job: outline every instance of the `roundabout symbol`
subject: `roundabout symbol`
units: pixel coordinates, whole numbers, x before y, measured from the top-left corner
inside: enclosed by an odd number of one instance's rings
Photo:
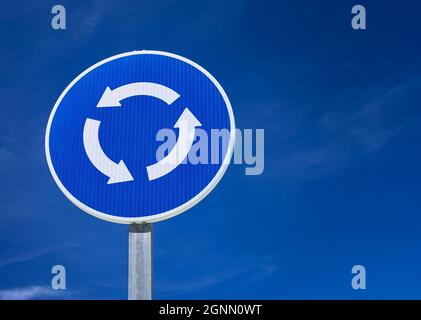
[[[83,141],[85,150],[89,159],[95,167],[99,171],[109,178],[108,184],[120,183],[124,182],[133,181],[134,179],[123,160],[116,163],[109,159],[101,147],[99,140],[99,129],[102,122],[97,120],[88,118],[85,123],[83,133]],[[157,179],[167,174],[176,168],[188,154],[194,141],[196,127],[201,126],[201,124],[187,107],[183,112],[173,127],[179,129],[179,138],[177,143],[168,155],[158,162],[147,167],[147,172],[149,180]],[[179,94],[165,86],[154,83],[139,82],[125,85],[113,90],[107,87],[96,107],[98,108],[115,107],[121,107],[120,101],[129,97],[136,96],[150,96],[161,100],[170,105],[179,97]]]

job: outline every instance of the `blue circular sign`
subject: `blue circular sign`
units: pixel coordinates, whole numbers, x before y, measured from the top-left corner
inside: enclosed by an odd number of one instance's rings
[[[235,123],[232,109],[226,93],[214,77],[196,63],[177,55],[159,51],[133,51],[108,58],[87,69],[71,82],[59,97],[50,115],[46,130],[45,147],[48,166],[55,181],[63,193],[77,206],[88,213],[105,220],[120,223],[154,222],[169,218],[190,208],[206,196],[219,181],[225,172],[232,155],[235,136]],[[198,129],[208,138],[200,142],[202,147],[207,144],[210,154],[212,130],[229,131],[229,142],[218,148],[217,160],[195,163],[188,161],[188,155],[200,138]],[[157,158],[157,151],[166,141],[157,135],[163,129],[173,130],[176,141],[161,158]]]

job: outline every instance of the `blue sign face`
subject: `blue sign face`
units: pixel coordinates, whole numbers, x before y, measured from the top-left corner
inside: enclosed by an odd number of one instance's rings
[[[206,196],[218,182],[226,170],[233,151],[235,125],[231,105],[222,87],[206,70],[193,62],[177,55],[154,51],[135,51],[111,57],[96,64],[79,75],[63,92],[54,106],[47,125],[45,145],[48,164],[55,181],[64,194],[81,209],[99,218],[120,223],[153,222],[165,219],[187,210]],[[211,130],[229,131],[229,143],[218,151],[218,160],[205,163],[190,163],[187,156],[199,138],[198,129],[211,138]],[[164,142],[157,138],[157,133],[166,128],[172,129],[177,140],[162,158],[157,158],[157,150]]]

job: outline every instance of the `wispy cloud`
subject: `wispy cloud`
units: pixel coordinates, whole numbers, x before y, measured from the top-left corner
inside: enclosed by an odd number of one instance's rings
[[[214,272],[215,273],[204,272],[204,276],[199,277],[177,282],[165,281],[165,284],[161,283],[156,284],[157,290],[169,294],[182,294],[194,292],[202,290],[226,283],[238,277],[251,279],[254,280],[265,278],[270,276],[277,270],[277,266],[270,264],[252,264],[237,268],[222,268],[224,271]]]
[[[220,286],[238,285],[245,282],[252,282],[267,279],[276,274],[279,268],[284,268],[284,263],[280,260],[278,255],[270,255],[264,254],[257,256],[238,256],[234,257],[223,255],[215,255],[212,250],[210,252],[211,243],[207,241],[208,236],[202,234],[201,239],[195,247],[184,245],[184,240],[178,239],[177,245],[186,249],[182,258],[176,254],[177,250],[172,251],[169,247],[165,251],[161,249],[159,257],[160,263],[164,265],[169,261],[171,261],[174,273],[181,272],[182,276],[174,277],[173,273],[169,278],[161,278],[155,285],[156,289],[160,294],[173,296],[187,294],[201,291]],[[190,273],[185,273],[187,263],[189,266]]]
[[[62,245],[55,246],[44,248],[39,248],[26,252],[15,255],[10,257],[0,258],[0,267],[4,267],[9,265],[15,263],[27,262],[42,256],[55,252],[69,248],[79,246],[75,244],[64,244]]]
[[[14,288],[5,290],[0,290],[0,300],[20,300],[41,299],[55,296],[59,293],[57,290],[53,290],[51,287],[45,286],[29,286],[27,287]]]
[[[5,148],[0,148],[0,166],[3,167],[8,163],[13,160],[14,156],[14,154],[9,150]]]
[[[115,12],[121,5],[117,0],[109,0],[105,1],[100,2],[96,1],[90,2],[92,1],[87,2],[82,6],[76,7],[74,13],[75,19],[72,20],[74,24],[70,24],[68,28],[72,35],[77,41],[88,40],[94,35],[97,30],[107,17]],[[69,8],[70,11],[73,8]]]
[[[349,165],[353,159],[379,150],[395,138],[411,119],[397,116],[402,110],[410,109],[416,100],[415,95],[421,86],[421,78],[416,78],[379,91],[375,94],[371,94],[371,98],[359,97],[365,102],[358,104],[350,96],[342,97],[342,101],[331,102],[329,107],[318,106],[316,111],[303,108],[306,112],[283,113],[287,130],[281,124],[279,128],[267,126],[268,143],[272,143],[270,136],[276,136],[276,145],[266,146],[267,169],[274,173],[268,176],[283,182],[280,185],[292,187],[305,181],[320,178]],[[319,115],[310,119],[300,116],[311,112]],[[300,125],[290,125],[295,123]]]
[[[16,160],[16,156],[14,152],[12,151],[12,147],[16,142],[16,140],[9,134],[11,133],[4,132],[4,129],[2,125],[2,129],[0,132],[0,170],[5,170],[9,168],[14,162]],[[3,121],[1,121],[0,124],[3,125]]]

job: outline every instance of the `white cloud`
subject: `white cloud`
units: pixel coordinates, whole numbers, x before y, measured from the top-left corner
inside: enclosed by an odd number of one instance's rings
[[[115,13],[115,10],[119,8],[119,2],[115,0],[108,0],[110,1],[92,2],[87,2],[82,6],[74,8],[75,9],[74,16],[74,30],[72,30],[69,25],[69,29],[72,33],[73,37],[78,41],[86,40],[87,41],[95,34],[100,26],[109,15]]]
[[[0,148],[0,162],[1,166],[4,166],[4,164],[9,162],[9,161],[13,160],[14,156],[12,152],[5,148]]]
[[[187,281],[175,282],[166,281],[166,284],[158,284],[157,289],[162,292],[173,294],[183,294],[202,290],[222,284],[234,279],[237,277],[245,276],[248,278],[259,279],[269,277],[275,272],[277,267],[274,265],[269,265],[261,264],[259,265],[253,265],[247,266],[237,269],[225,270],[222,272],[218,272],[210,274],[206,274],[205,276],[194,279],[188,279]]]
[[[74,244],[64,244],[56,246],[44,248],[38,248],[30,251],[5,258],[0,258],[0,267],[3,267],[14,263],[25,262],[32,260],[41,256],[68,248],[78,246]]]
[[[402,110],[406,109],[410,110],[416,99],[416,89],[420,88],[421,78],[416,78],[390,87],[375,90],[366,97],[367,93],[360,93],[353,92],[333,101],[328,101],[325,109],[318,101],[316,106],[303,106],[293,113],[289,112],[288,107],[282,114],[282,122],[276,127],[280,116],[267,119],[265,126],[268,145],[266,149],[266,171],[270,170],[271,174],[265,176],[279,181],[282,188],[294,188],[303,182],[327,176],[350,165],[354,159],[378,151],[396,137],[403,128],[409,123],[408,119],[396,116]],[[316,118],[305,116],[311,113],[316,114]],[[278,113],[284,106],[279,104],[277,108]],[[353,95],[358,96],[354,100]],[[354,105],[354,101],[360,102]]]
[[[51,287],[45,286],[30,286],[28,287],[14,288],[6,290],[0,290],[0,300],[23,300],[38,299],[50,297],[56,295],[57,291],[53,290]]]

